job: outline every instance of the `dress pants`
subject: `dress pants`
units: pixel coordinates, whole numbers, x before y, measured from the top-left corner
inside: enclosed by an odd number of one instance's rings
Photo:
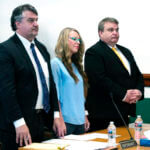
[[[80,125],[76,125],[68,123],[64,123],[66,124],[67,132],[67,134],[65,135],[73,134],[77,135],[85,133],[85,131],[84,124]]]
[[[18,148],[17,144],[16,143],[16,137],[14,133],[8,132],[0,129],[0,136],[1,146],[1,150],[17,150]]]

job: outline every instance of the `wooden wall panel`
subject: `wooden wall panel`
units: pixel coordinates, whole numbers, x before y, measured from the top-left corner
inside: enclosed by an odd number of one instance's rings
[[[143,74],[145,87],[150,87],[150,74]]]

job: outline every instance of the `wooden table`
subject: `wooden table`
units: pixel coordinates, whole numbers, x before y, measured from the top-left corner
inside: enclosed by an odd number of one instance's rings
[[[116,138],[116,142],[119,143],[119,141],[125,140],[129,140],[130,138],[129,134],[126,128],[124,127],[118,127],[116,131],[117,135],[122,135]],[[150,147],[136,146],[137,147],[132,147],[125,150],[150,150]],[[147,124],[145,124],[143,127],[143,131],[148,130],[150,129],[150,124],[145,125]],[[91,141],[107,142],[107,140],[105,139],[95,139]],[[107,129],[103,130],[96,131],[96,133],[107,133]],[[134,139],[134,130],[135,129],[131,128],[129,129]],[[27,149],[24,147],[18,149],[21,150],[30,150],[28,149]],[[118,150],[122,150],[121,149],[120,145],[116,146],[118,147]],[[32,150],[34,149],[29,149]],[[44,150],[46,149],[41,149]],[[34,150],[36,150],[35,148]],[[107,150],[109,150],[108,148]]]
[[[119,143],[119,141],[125,140],[129,140],[130,138],[130,136],[126,128],[124,127],[118,127],[116,131],[117,135],[121,135],[121,136],[116,138],[116,142]],[[125,150],[150,150],[150,147],[137,146],[135,147],[128,148]],[[150,125],[146,124],[143,126],[143,131],[150,129]],[[107,142],[107,140],[101,139],[96,139],[93,141]],[[135,129],[131,128],[129,129],[134,139],[134,130]],[[107,132],[106,128],[105,130],[101,130],[96,132],[97,133],[107,133]],[[120,144],[119,146],[118,144],[118,149],[121,150]]]

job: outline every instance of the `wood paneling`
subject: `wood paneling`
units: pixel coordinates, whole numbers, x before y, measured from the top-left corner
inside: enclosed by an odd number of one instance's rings
[[[145,87],[150,87],[150,74],[143,74],[144,82]]]

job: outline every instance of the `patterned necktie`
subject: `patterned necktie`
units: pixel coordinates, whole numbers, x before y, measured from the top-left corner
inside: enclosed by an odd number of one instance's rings
[[[116,48],[112,47],[113,52],[116,54],[122,63],[126,70],[128,70],[121,57]]]
[[[41,82],[43,93],[43,103],[44,109],[48,114],[48,112],[50,109],[49,94],[48,87],[47,86],[45,77],[40,63],[35,50],[34,45],[32,42],[30,48],[31,48],[33,56],[35,60],[38,70]]]

